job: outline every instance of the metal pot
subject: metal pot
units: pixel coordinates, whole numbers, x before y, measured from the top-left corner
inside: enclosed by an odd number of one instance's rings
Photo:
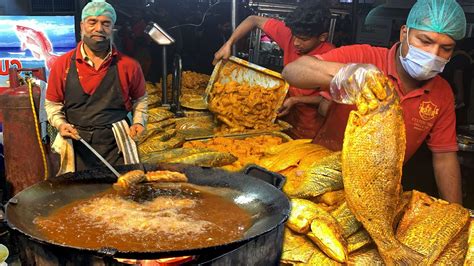
[[[122,173],[136,169],[144,169],[145,171],[166,170],[178,171],[186,174],[190,183],[207,186],[231,188],[235,192],[222,195],[232,201],[251,214],[254,219],[253,224],[241,239],[218,246],[194,249],[163,251],[141,252],[122,250],[106,247],[98,249],[91,249],[54,243],[43,237],[32,222],[37,216],[44,216],[65,205],[77,200],[91,197],[109,188],[116,179],[108,169],[100,168],[62,175],[52,180],[43,181],[24,190],[11,199],[6,206],[6,219],[10,228],[17,232],[25,246],[34,243],[37,248],[48,249],[40,253],[52,253],[56,256],[65,256],[57,254],[68,254],[71,258],[56,259],[55,263],[63,264],[79,261],[79,256],[90,256],[92,260],[81,258],[79,264],[87,264],[91,261],[99,258],[110,261],[111,258],[154,259],[187,255],[195,255],[224,254],[231,253],[244,247],[242,252],[233,257],[239,260],[235,262],[247,264],[263,262],[272,264],[278,263],[282,247],[284,222],[288,219],[290,208],[289,200],[280,189],[285,179],[280,175],[272,173],[255,166],[249,168],[243,173],[232,173],[222,170],[181,165],[162,164],[158,165],[140,165],[118,166],[117,170]],[[244,256],[251,250],[255,250],[260,255],[251,254]],[[268,179],[273,185],[269,184],[260,179]],[[34,259],[37,263],[39,258]],[[224,260],[227,263],[232,261]]]

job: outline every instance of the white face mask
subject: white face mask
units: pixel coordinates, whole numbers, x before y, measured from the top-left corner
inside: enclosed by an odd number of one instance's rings
[[[400,55],[399,55],[401,63],[406,72],[413,78],[421,81],[430,79],[434,77],[438,74],[442,72],[445,66],[448,62],[450,61],[420,49],[413,46],[408,43],[408,29],[407,32],[407,36],[408,52],[405,58],[403,57],[401,52],[402,48],[400,43]]]

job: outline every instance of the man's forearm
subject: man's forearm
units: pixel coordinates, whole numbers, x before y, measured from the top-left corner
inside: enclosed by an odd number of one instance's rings
[[[450,202],[462,204],[461,172],[456,152],[447,152],[443,153],[433,153],[433,165],[435,177],[440,197],[445,200]]]
[[[291,97],[295,99],[295,103],[302,103],[312,105],[319,105],[319,104],[321,101],[322,96],[318,96],[320,95],[316,96],[297,96]]]
[[[148,118],[148,96],[146,93],[145,95],[133,101],[132,112],[133,119],[132,123],[135,124],[140,124],[144,126],[146,126],[146,125]]]
[[[282,74],[285,80],[291,85],[295,87],[304,88],[315,89],[319,87],[324,88],[328,88],[331,81],[334,76],[344,64],[333,62],[329,62],[320,60],[313,56],[302,56],[296,60],[286,66],[283,70]]]
[[[67,123],[67,121],[63,110],[64,106],[62,102],[55,102],[47,100],[45,100],[45,109],[47,114],[47,118],[50,124],[57,129],[59,129],[59,126],[64,123]]]
[[[245,36],[256,27],[263,29],[263,26],[268,19],[269,18],[252,15],[251,15],[241,22],[234,31],[230,37],[228,41],[228,44],[234,44],[243,37]]]

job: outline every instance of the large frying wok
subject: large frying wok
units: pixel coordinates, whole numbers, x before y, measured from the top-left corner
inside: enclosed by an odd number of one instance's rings
[[[275,179],[275,176],[267,175],[256,167],[250,168],[244,173],[255,172],[259,175],[281,183],[273,185],[247,174],[241,173],[232,173],[221,170],[191,166],[166,164],[154,165],[141,165],[118,166],[117,170],[122,173],[136,169],[142,169],[146,171],[161,170],[170,170],[177,171],[187,174],[190,183],[215,187],[231,188],[223,190],[215,190],[222,196],[231,200],[249,213],[254,217],[253,224],[241,239],[219,246],[185,250],[171,250],[151,252],[134,252],[106,247],[98,249],[89,249],[78,246],[69,246],[51,242],[43,237],[33,222],[36,217],[47,215],[53,211],[67,204],[80,199],[88,198],[111,187],[111,183],[115,182],[116,178],[107,168],[99,168],[73,173],[66,174],[47,181],[43,181],[22,191],[9,201],[6,206],[6,219],[10,228],[41,244],[77,250],[102,257],[126,258],[135,259],[152,259],[185,255],[196,255],[212,253],[219,249],[239,246],[282,225],[288,217],[290,210],[290,204],[288,199],[275,185],[282,187],[281,180]]]

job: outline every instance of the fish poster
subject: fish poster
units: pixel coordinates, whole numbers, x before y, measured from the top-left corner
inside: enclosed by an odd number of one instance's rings
[[[9,87],[9,77],[8,75],[10,67],[25,68],[35,68],[46,67],[46,75],[48,75],[49,70],[58,56],[76,47],[75,24],[74,16],[0,16],[0,58],[1,62],[0,75],[0,87]]]

